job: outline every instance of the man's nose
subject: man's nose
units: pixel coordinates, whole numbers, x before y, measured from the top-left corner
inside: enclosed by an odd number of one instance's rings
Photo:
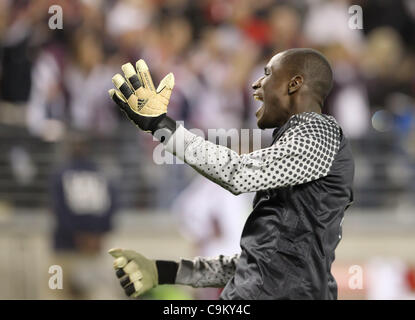
[[[252,88],[255,90],[261,87],[261,82],[264,77],[263,75],[262,77],[261,77],[255,81],[252,85]]]

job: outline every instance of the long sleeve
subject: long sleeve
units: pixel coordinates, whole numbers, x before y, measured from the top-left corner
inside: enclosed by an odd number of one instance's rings
[[[340,145],[340,131],[338,126],[334,121],[317,114],[296,115],[292,120],[296,121],[295,125],[289,127],[277,141],[272,146],[249,153],[240,155],[226,147],[214,144],[186,130],[183,126],[179,126],[176,131],[165,144],[165,149],[190,165],[201,174],[236,195],[242,193],[296,185],[312,181],[327,175]]]
[[[237,262],[239,258],[239,253],[232,256],[225,256],[221,255],[215,258],[196,257],[195,259],[191,260],[182,259],[179,263],[178,269],[175,282],[177,284],[188,285],[196,288],[201,287],[215,287],[220,288],[224,287],[233,276],[235,271]]]

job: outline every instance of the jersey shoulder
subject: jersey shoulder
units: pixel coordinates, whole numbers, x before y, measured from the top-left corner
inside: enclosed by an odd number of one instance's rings
[[[287,129],[282,138],[287,138],[298,135],[299,136],[308,137],[321,143],[326,143],[335,146],[339,146],[341,139],[341,129],[334,117],[322,114],[311,112],[304,112],[306,113],[297,114],[290,118]]]
[[[291,147],[295,153],[301,155],[301,160],[312,167],[311,174],[320,177],[326,176],[328,173],[340,148],[341,142],[341,129],[333,117],[310,112],[296,115],[291,118],[287,129],[281,137],[280,143]]]

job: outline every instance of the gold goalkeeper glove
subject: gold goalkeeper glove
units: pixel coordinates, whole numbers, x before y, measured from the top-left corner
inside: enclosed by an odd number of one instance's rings
[[[166,115],[171,93],[174,86],[174,75],[170,73],[162,79],[156,91],[148,67],[144,60],[141,59],[136,62],[136,70],[130,63],[124,64],[121,68],[126,78],[117,73],[112,79],[116,89],[109,90],[110,96],[117,104],[138,127],[144,131],[154,133],[159,129],[170,129],[170,134],[176,130],[175,122]]]

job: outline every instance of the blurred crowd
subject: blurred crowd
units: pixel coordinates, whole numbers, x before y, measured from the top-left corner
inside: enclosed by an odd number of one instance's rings
[[[376,154],[389,150],[403,154],[410,164],[415,151],[414,108],[415,74],[415,2],[408,0],[285,0],[87,0],[56,1],[52,0],[1,0],[0,5],[0,117],[2,123],[25,126],[31,134],[42,140],[56,142],[62,140],[68,130],[76,129],[100,136],[116,135],[120,127],[129,125],[108,96],[107,90],[112,87],[111,79],[122,64],[143,58],[147,61],[156,84],[167,72],[174,72],[176,79],[176,85],[169,108],[169,113],[173,119],[183,120],[187,128],[255,128],[254,114],[258,105],[252,98],[251,83],[262,74],[264,65],[275,53],[294,47],[313,47],[324,53],[332,64],[335,77],[335,85],[326,103],[324,112],[335,116],[355,146],[356,150]],[[63,14],[63,29],[50,30],[48,21],[53,14],[48,9],[55,4],[61,5]],[[349,12],[349,6],[358,4],[363,8],[363,30],[351,29],[349,23],[354,12]],[[377,167],[377,174],[386,170],[381,165]],[[152,139],[141,134],[139,140]]]
[[[66,295],[85,298],[91,293],[85,288],[96,288],[106,299],[117,294],[109,280],[101,280],[109,275],[108,270],[99,268],[104,238],[113,228],[112,217],[120,207],[136,208],[167,209],[174,213],[180,232],[193,244],[195,254],[210,255],[238,250],[237,242],[244,220],[249,212],[251,199],[232,196],[205,179],[192,179],[195,173],[185,166],[157,166],[152,159],[154,143],[150,135],[141,134],[128,122],[109,97],[107,91],[113,87],[111,79],[124,63],[144,59],[149,65],[155,85],[169,72],[174,72],[176,84],[169,106],[169,114],[174,119],[184,121],[186,127],[206,130],[217,128],[256,128],[255,112],[259,105],[252,97],[251,83],[263,74],[265,64],[276,53],[292,47],[313,47],[326,55],[334,69],[334,87],[322,111],[335,117],[351,140],[356,162],[356,207],[397,208],[404,203],[414,204],[412,194],[415,190],[415,0],[66,0],[0,0],[0,219],[4,213],[4,203],[32,209],[43,193],[55,215],[54,258],[73,278],[65,278]],[[360,5],[363,13],[363,29],[353,29],[349,23],[357,11],[349,10],[352,5]],[[63,29],[50,29],[49,20],[56,14],[53,5],[62,7]],[[205,291],[203,298],[217,297],[217,291]],[[22,196],[25,192],[32,195],[30,202]],[[112,184],[111,175],[123,182]],[[98,287],[103,283],[111,284],[110,288]]]

